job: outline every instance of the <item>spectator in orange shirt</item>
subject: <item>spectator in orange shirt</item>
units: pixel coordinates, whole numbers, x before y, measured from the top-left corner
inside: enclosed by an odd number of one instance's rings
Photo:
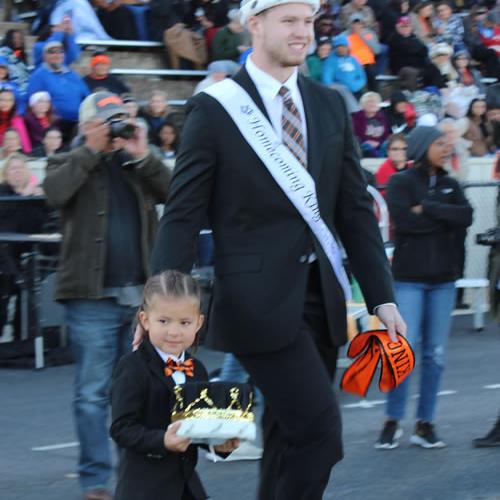
[[[380,45],[379,40],[375,32],[365,26],[363,15],[358,13],[353,13],[349,19],[349,27],[346,33],[349,44],[350,53],[364,68],[366,73],[369,90],[376,90],[376,82],[375,78],[376,74],[375,67],[376,57],[380,50]]]

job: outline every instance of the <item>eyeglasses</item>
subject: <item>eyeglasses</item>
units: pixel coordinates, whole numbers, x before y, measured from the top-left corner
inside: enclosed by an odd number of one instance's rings
[[[48,49],[46,52],[50,54],[60,54],[64,53],[64,51],[63,49],[55,48],[51,48],[53,49]]]
[[[407,149],[407,147],[390,147],[389,150],[394,151],[406,151]]]

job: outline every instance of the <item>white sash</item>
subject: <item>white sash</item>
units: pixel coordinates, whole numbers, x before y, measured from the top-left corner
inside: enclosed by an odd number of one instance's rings
[[[323,220],[319,211],[314,180],[308,172],[285,145],[278,138],[274,129],[268,120],[245,90],[233,80],[226,79],[207,88],[203,91],[213,97],[221,104],[233,120],[245,139],[259,157],[275,180],[306,222],[320,243],[331,264],[337,278],[343,289],[346,300],[350,300],[351,296],[350,284],[342,263],[342,254],[339,246],[328,227]]]

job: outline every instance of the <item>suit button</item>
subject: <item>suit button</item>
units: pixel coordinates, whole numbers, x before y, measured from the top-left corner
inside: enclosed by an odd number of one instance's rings
[[[307,262],[308,260],[308,256],[306,255],[301,255],[299,259],[299,262],[303,264]]]
[[[104,211],[101,211],[97,212],[97,215],[100,216],[104,216],[106,213],[106,211],[102,210]]]
[[[100,237],[96,238],[95,237],[95,242],[98,243],[100,243],[104,241],[104,239]]]

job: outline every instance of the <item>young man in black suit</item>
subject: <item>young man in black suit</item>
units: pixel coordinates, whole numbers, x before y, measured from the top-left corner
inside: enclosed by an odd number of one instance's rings
[[[240,12],[252,36],[253,52],[234,80],[250,97],[255,107],[271,124],[279,140],[267,142],[268,148],[285,149],[303,166],[293,179],[297,191],[305,177],[312,176],[317,196],[315,221],[307,223],[275,180],[254,144],[248,142],[220,100],[212,97],[209,89],[191,100],[171,190],[153,252],[153,270],[172,268],[189,271],[193,263],[192,247],[207,212],[214,232],[216,277],[207,339],[212,348],[235,353],[263,394],[267,404],[263,422],[264,443],[259,500],[320,500],[332,468],[342,457],[340,412],[331,384],[335,370],[338,347],[346,342],[346,305],[341,267],[334,265],[330,250],[316,234],[318,219],[322,219],[329,232],[338,235],[347,252],[352,269],[361,286],[369,310],[377,314],[395,342],[395,331],[405,334],[405,325],[395,305],[390,271],[355,147],[350,118],[338,93],[296,74],[298,65],[302,64],[313,36],[313,17],[319,6],[318,0],[244,0]],[[248,106],[235,106],[234,113],[246,112]]]

